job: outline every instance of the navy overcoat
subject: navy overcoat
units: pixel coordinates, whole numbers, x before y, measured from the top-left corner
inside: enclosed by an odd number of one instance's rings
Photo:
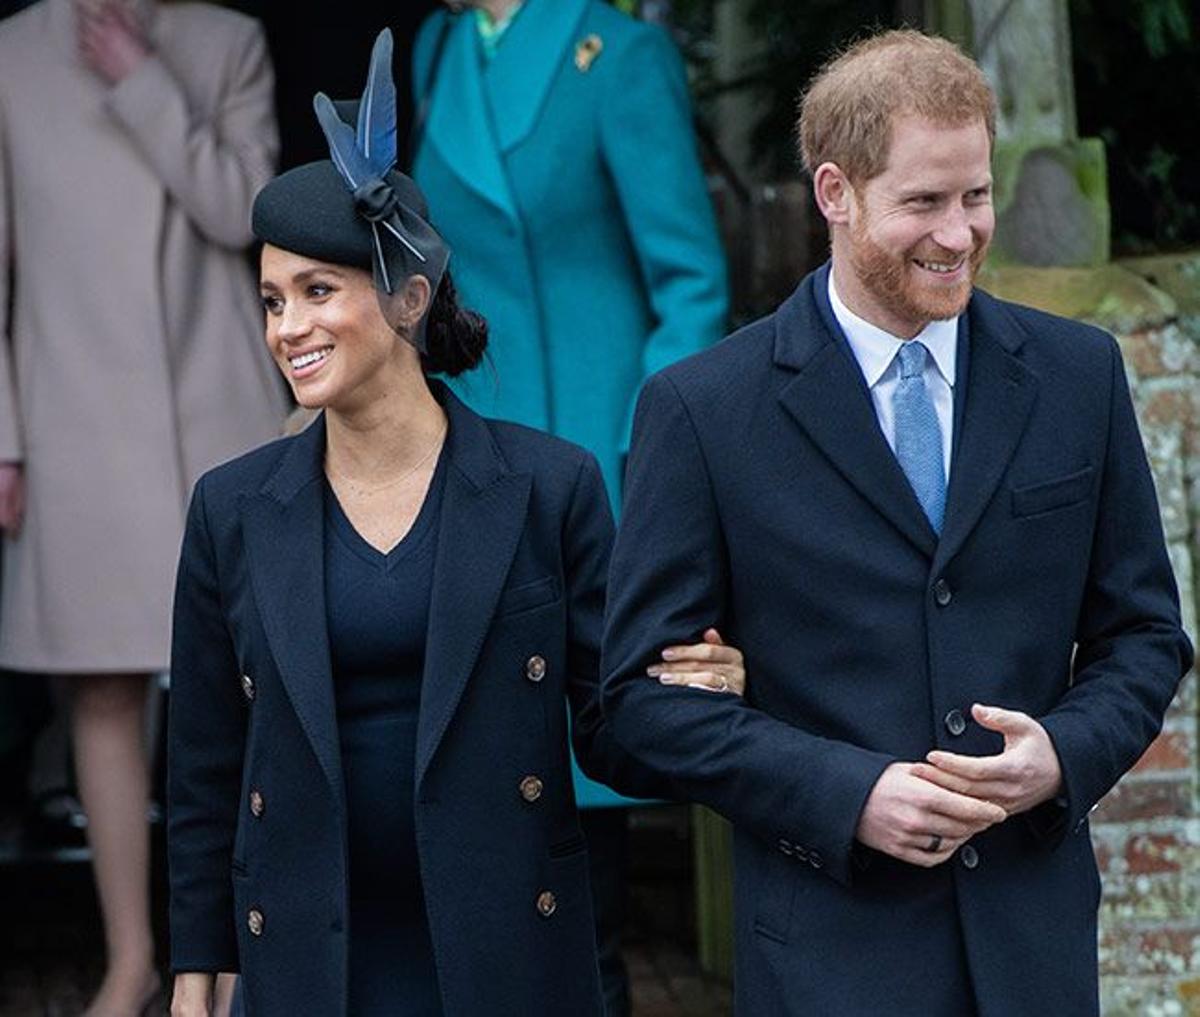
[[[960,335],[952,464],[943,532],[935,536],[878,426],[862,373],[827,309],[826,268],[807,278],[775,314],[650,379],[639,403],[622,520],[612,563],[603,665],[605,710],[619,743],[735,822],[737,1007],[745,1016],[1027,1017],[1036,1013],[1082,1017],[1098,1012],[1096,917],[1100,886],[1086,819],[1090,809],[1150,744],[1193,653],[1183,631],[1153,488],[1117,347],[1102,331],[974,293]],[[1063,798],[983,832],[937,869],[917,868],[855,845],[855,828],[868,793],[889,762],[921,760],[934,747],[976,755],[999,751],[999,738],[970,720],[975,701],[1020,710],[1040,719],[1058,752],[1065,780]],[[714,619],[747,657],[747,700],[666,689],[639,679],[662,645],[691,640]]]
[[[449,419],[447,462],[418,727],[415,818],[421,873],[446,1017],[588,1017],[601,1011],[586,855],[577,822],[568,752],[568,700],[576,753],[593,774],[634,794],[660,791],[625,769],[597,709],[597,667],[612,521],[598,466],[590,453],[536,431],[481,419],[438,385]],[[242,971],[246,1017],[339,1016],[347,1010],[347,887],[344,797],[326,630],[323,569],[323,417],[302,433],[256,450],[203,476],[191,501],[177,584],[170,703],[169,812],[172,966],[175,971]]]

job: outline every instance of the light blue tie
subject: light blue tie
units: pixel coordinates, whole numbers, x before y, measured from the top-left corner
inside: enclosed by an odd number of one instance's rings
[[[919,341],[908,341],[902,345],[897,355],[901,376],[892,396],[895,428],[895,454],[935,532],[940,534],[944,516],[946,496],[942,435],[937,415],[923,376],[928,350]]]

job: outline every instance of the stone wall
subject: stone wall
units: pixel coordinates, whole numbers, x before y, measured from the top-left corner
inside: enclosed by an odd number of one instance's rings
[[[1093,816],[1093,835],[1104,884],[1099,945],[1105,1017],[1161,1017],[1200,1014],[1200,815],[1197,779],[1197,695],[1195,675],[1189,675],[1168,715],[1163,732],[1131,773],[1105,799]],[[1200,322],[1200,255],[1135,259],[1093,270],[1000,268],[988,271],[981,285],[996,295],[1095,323],[1115,333],[1121,345],[1159,495],[1165,531],[1180,588],[1185,626],[1196,640],[1195,562],[1200,561]]]

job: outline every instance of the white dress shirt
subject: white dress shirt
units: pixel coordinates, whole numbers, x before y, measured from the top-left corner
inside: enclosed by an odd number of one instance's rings
[[[834,315],[844,332],[869,388],[881,431],[894,453],[896,446],[894,413],[892,403],[893,394],[900,377],[900,367],[897,354],[905,341],[859,317],[847,308],[836,293],[832,270],[828,277],[828,294]],[[942,436],[943,459],[947,482],[949,477],[953,437],[958,318],[931,321],[914,339],[923,343],[929,353],[923,375],[936,412]]]

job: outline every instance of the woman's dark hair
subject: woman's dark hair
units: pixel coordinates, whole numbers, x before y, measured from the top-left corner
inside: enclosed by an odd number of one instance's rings
[[[481,315],[459,305],[456,289],[448,270],[443,276],[433,299],[426,323],[427,353],[421,358],[425,373],[457,376],[475,367],[483,358],[488,339],[488,324]]]

